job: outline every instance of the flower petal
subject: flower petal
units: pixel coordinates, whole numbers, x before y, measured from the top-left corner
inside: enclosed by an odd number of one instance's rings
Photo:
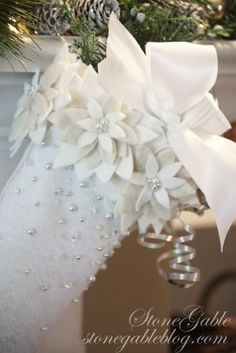
[[[62,72],[64,64],[63,66],[62,63],[57,63],[55,62],[50,65],[41,77],[40,80],[40,88],[42,89],[46,89],[56,83]]]
[[[80,119],[84,119],[88,117],[88,113],[87,109],[79,108],[68,108],[65,110],[71,122],[76,122]]]
[[[169,190],[169,194],[174,198],[184,198],[189,196],[196,195],[196,191],[189,183],[185,182],[184,184],[179,187],[175,189],[171,189]]]
[[[163,167],[159,172],[159,176],[161,180],[168,179],[171,177],[172,177],[177,174],[177,172],[181,169],[182,165],[182,163],[178,162],[174,163],[172,163]]]
[[[84,131],[80,129],[77,125],[73,124],[68,124],[66,128],[62,131],[61,135],[61,139],[65,142],[69,143],[70,144],[78,144],[79,139],[80,137],[84,132]]]
[[[147,178],[152,178],[150,179],[157,177],[158,173],[158,164],[156,159],[153,154],[150,154],[147,160],[145,169]]]
[[[96,125],[95,121],[90,118],[85,118],[87,119],[82,119],[77,121],[76,124],[80,127],[85,130],[94,131],[96,129]]]
[[[112,122],[115,123],[115,122],[119,122],[126,118],[126,115],[124,113],[115,111],[113,112],[109,112],[111,113],[106,114],[106,119],[107,119]]]
[[[42,141],[45,135],[47,128],[47,124],[40,126],[38,126],[36,130],[32,131],[29,134],[30,139],[31,137],[32,142],[34,142],[36,144],[40,144]]]
[[[177,188],[185,183],[185,180],[184,180],[180,178],[174,177],[172,177],[168,179],[164,179],[162,182],[163,186],[167,189],[173,189]]]
[[[122,122],[119,122],[119,125],[125,133],[126,136],[125,141],[130,144],[137,144],[139,143],[138,138],[133,128],[132,129],[129,125]]]
[[[98,134],[98,137],[99,143],[104,150],[109,153],[112,153],[113,151],[113,147],[112,140],[108,134],[104,133],[100,133],[102,134]]]
[[[94,174],[94,169],[88,169],[86,165],[85,164],[84,159],[75,164],[75,168],[76,174],[79,180],[82,181],[86,180],[87,179]]]
[[[114,112],[119,112],[121,110],[121,106],[122,106],[120,101],[114,99],[114,98],[111,98],[107,99],[103,105],[103,110],[105,114],[108,114]]]
[[[78,162],[80,158],[80,148],[77,146],[79,145],[62,143],[60,146],[60,148],[55,160],[54,165],[55,168],[59,167],[66,166],[74,164]]]
[[[133,172],[133,155],[131,149],[131,147],[128,152],[128,153],[127,157],[122,158],[119,164],[119,166],[116,171],[116,172],[120,177],[124,179],[129,180],[132,178]]]
[[[97,138],[97,134],[92,132],[86,131],[81,135],[81,137],[79,139],[79,145],[81,148],[84,147],[88,146],[94,142]]]
[[[85,159],[85,163],[86,165],[89,169],[93,168],[93,169],[97,167],[101,161],[101,159],[100,154],[98,149],[95,149],[93,152],[88,155]]]
[[[62,94],[54,100],[55,111],[56,110],[57,110],[61,108],[66,106],[67,105],[71,102],[71,97],[69,93],[70,92],[65,92]]]
[[[89,98],[98,99],[102,96],[104,95],[104,91],[98,81],[98,75],[91,65],[89,65],[86,70],[83,77],[82,88],[81,86],[82,94],[85,96]]]
[[[123,142],[119,142],[118,147],[118,155],[122,158],[126,157],[128,153],[128,147],[127,143]]]
[[[59,91],[54,88],[50,87],[46,89],[44,93],[46,98],[47,98],[48,101],[51,100],[55,99],[60,93]]]
[[[158,203],[159,203],[164,207],[168,209],[169,209],[170,205],[169,200],[169,196],[166,190],[163,187],[161,188],[154,193],[156,199]]]
[[[46,111],[48,110],[48,104],[46,99],[41,93],[37,93],[37,94],[33,102],[31,107],[33,112],[36,114],[42,114]]]
[[[112,140],[113,144],[113,152],[111,153],[107,153],[104,149],[99,146],[99,153],[101,157],[101,159],[105,162],[109,163],[110,164],[114,164],[115,161],[117,157],[117,152],[116,143],[113,141]]]
[[[112,138],[117,139],[124,139],[126,136],[125,132],[123,130],[119,125],[112,123],[109,124],[108,133]]]
[[[145,185],[146,181],[146,177],[145,174],[140,173],[136,172],[134,172],[132,178],[131,182],[136,185],[141,185],[139,186]]]
[[[152,193],[150,189],[145,185],[142,190],[136,202],[135,206],[135,210],[138,212],[143,206],[144,205],[149,201],[150,201],[151,197],[152,197]]]
[[[138,140],[140,144],[146,143],[158,137],[159,135],[155,132],[152,130],[142,125],[139,125],[139,124],[135,126],[135,131],[138,137]]]
[[[169,147],[162,149],[158,152],[157,157],[161,168],[167,165],[174,163],[176,160],[176,155],[174,153],[173,149]]]
[[[102,162],[95,170],[96,174],[100,180],[104,183],[107,183],[111,179],[115,172],[117,167],[117,164],[114,164],[112,165],[105,162]]]
[[[121,216],[121,233],[123,234],[127,233],[130,229],[137,221],[139,217],[139,214],[134,212],[133,213],[129,213]]]
[[[90,115],[94,120],[101,119],[104,117],[103,111],[100,105],[99,105],[95,99],[89,98],[88,103],[88,111]]]

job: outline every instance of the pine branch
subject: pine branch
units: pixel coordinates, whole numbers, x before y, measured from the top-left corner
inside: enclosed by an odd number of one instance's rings
[[[81,15],[79,21],[75,16],[73,9],[73,1],[65,3],[64,8],[65,8],[70,19],[72,33],[76,36],[78,36],[78,39],[74,40],[74,45],[78,50],[79,56],[84,63],[88,65],[92,65],[96,69],[99,62],[104,59],[106,51],[106,46],[97,35],[94,30],[90,26],[87,17]]]
[[[24,23],[29,22],[35,20],[32,14],[32,10],[35,5],[43,2],[43,0],[26,0],[22,1],[12,0],[0,0],[0,56],[7,58],[10,54],[21,60],[23,55],[22,54],[21,46],[23,43],[23,35],[20,29],[20,23]]]

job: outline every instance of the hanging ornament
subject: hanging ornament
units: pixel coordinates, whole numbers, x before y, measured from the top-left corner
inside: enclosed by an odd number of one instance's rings
[[[69,30],[71,26],[70,25],[70,19],[63,5],[60,1],[48,1],[44,4],[39,5],[35,7],[35,16],[37,20],[34,24],[33,30],[39,34],[58,35],[63,34]]]
[[[118,18],[120,13],[120,8],[119,4],[117,0],[75,0],[74,5],[75,14],[78,20],[83,16],[88,19],[90,26],[96,33],[100,33],[104,31],[108,26],[108,24],[111,13],[114,13]]]

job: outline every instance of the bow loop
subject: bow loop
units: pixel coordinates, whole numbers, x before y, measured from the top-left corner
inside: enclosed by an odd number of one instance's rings
[[[217,57],[215,48],[212,46],[203,45],[181,42],[173,42],[171,43],[148,43],[146,47],[146,52],[151,74],[151,80],[159,99],[168,98],[172,106],[178,113],[182,113],[203,99],[206,94],[213,86],[216,80],[217,74]]]

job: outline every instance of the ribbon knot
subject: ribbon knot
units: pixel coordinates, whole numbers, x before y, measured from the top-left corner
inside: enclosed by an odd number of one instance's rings
[[[181,118],[180,115],[175,112],[171,110],[167,110],[165,111],[164,111],[161,117],[161,119],[165,124],[167,129],[174,129],[180,126],[181,122]]]

